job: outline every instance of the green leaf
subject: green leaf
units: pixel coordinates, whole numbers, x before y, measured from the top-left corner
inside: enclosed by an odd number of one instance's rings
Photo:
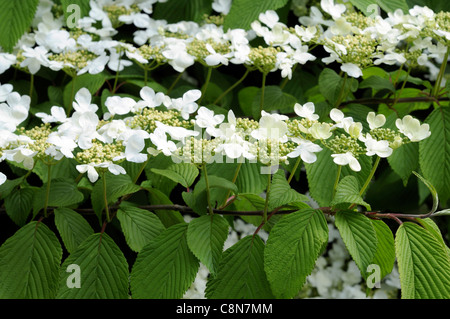
[[[350,211],[339,211],[336,215],[335,223],[346,246],[349,252],[359,269],[364,279],[367,275],[367,267],[373,263],[377,248],[377,235],[371,220],[358,212]]]
[[[271,299],[273,296],[264,269],[264,244],[259,236],[254,237],[250,235],[241,239],[235,244],[226,250],[224,253],[216,276],[209,279],[206,287],[205,294],[208,299]]]
[[[450,261],[448,252],[434,235],[428,230],[416,224],[409,222],[404,222],[396,232],[395,245],[400,277],[402,299],[450,299]]]
[[[413,171],[417,170],[419,166],[419,143],[408,143],[403,145],[396,149],[394,151],[387,159],[391,167],[402,179],[405,186],[406,186],[409,178]]]
[[[79,190],[78,192],[77,186],[74,182],[61,179],[51,180],[50,189],[48,199],[48,207],[66,207],[74,205],[79,203],[83,201],[84,196]],[[38,189],[35,193],[33,201],[33,212],[35,216],[45,205],[45,201],[47,194],[47,182],[42,187]]]
[[[239,105],[244,114],[244,115],[253,117],[253,102],[254,98],[260,89],[260,88],[253,86],[248,86],[246,87],[241,89],[238,93],[238,99]]]
[[[84,218],[78,213],[73,210],[66,208],[58,208],[54,210],[55,219],[55,223],[59,233],[60,234],[66,248],[69,253],[73,253],[78,246],[87,238],[94,233],[92,228],[85,218]]]
[[[204,14],[210,15],[211,9],[211,4],[210,0],[191,0],[189,1],[170,1],[163,3],[157,3],[154,7],[152,18],[157,19],[163,19],[170,23],[176,23],[180,21],[193,21],[198,22],[202,21]]]
[[[170,210],[155,210],[154,212],[159,218],[163,224],[166,228],[179,223],[184,223],[183,216],[178,211]],[[154,188],[146,188],[149,194],[149,201],[151,205],[173,205],[172,201],[165,194],[159,190]]]
[[[64,179],[76,179],[79,174],[76,168],[76,162],[71,159],[63,157],[63,158],[51,167],[51,179],[59,179],[57,178]],[[41,161],[36,161],[35,166],[32,171],[37,174],[43,183],[47,183],[48,179],[48,166]]]
[[[349,77],[345,80],[338,74],[333,70],[329,68],[325,68],[320,74],[318,79],[320,91],[322,94],[332,106],[335,106],[339,99],[343,100],[350,92],[355,92],[358,87],[358,81],[354,78]]]
[[[0,0],[0,8],[3,8],[0,12],[0,30],[6,31],[0,33],[0,45],[4,51],[11,52],[18,41],[31,25],[34,16],[40,0],[28,0],[18,1]]]
[[[427,118],[425,122],[430,125],[430,130],[432,133],[430,136],[419,143],[419,161],[422,174],[435,188],[441,200],[444,205],[450,197],[450,157],[447,155],[450,154],[450,109],[445,107],[434,110]]]
[[[59,290],[56,298],[61,299],[126,299],[129,297],[128,292],[128,275],[129,277],[128,265],[124,255],[112,238],[107,233],[96,233],[91,235],[84,241],[77,248],[64,262],[61,267],[60,274],[60,281]],[[70,265],[75,265],[79,266],[81,278],[80,279],[80,288],[72,288],[67,285],[71,274],[68,270]]]
[[[351,3],[360,10],[367,16],[373,17],[376,15],[380,15],[379,7],[387,12],[392,12],[398,9],[402,9],[403,13],[407,13],[408,9],[407,0],[389,0],[391,1],[385,0],[350,0],[350,4]]]
[[[32,221],[18,230],[15,234],[7,239],[0,248],[0,299],[45,299],[54,298],[57,292],[59,267],[61,262],[62,254],[62,249],[57,237],[46,225],[41,222]]]
[[[298,202],[308,202],[310,199],[305,195],[299,193],[292,188],[287,181],[285,175],[284,170],[278,170],[272,177],[272,181],[270,190],[269,195],[269,210],[272,210],[276,208],[284,205],[293,203]]]
[[[331,203],[332,206],[334,206],[345,203],[350,204],[355,204],[365,206],[367,210],[371,209],[369,204],[365,202],[360,194],[360,188],[359,183],[356,177],[352,176],[346,176],[341,179],[337,186],[335,195]]]
[[[188,246],[197,258],[208,268],[213,276],[215,274],[222,255],[224,244],[228,236],[229,223],[220,215],[215,214],[210,216],[206,215],[193,219],[189,224],[187,234],[187,238]]]
[[[186,237],[188,225],[180,223],[167,228],[164,232],[145,246],[138,255],[131,272],[131,291],[134,299],[178,299],[182,297],[195,279],[199,267],[199,263],[197,259],[189,249]]]
[[[131,249],[136,252],[140,252],[145,245],[164,231],[165,227],[157,216],[151,212],[131,205],[123,202],[117,212],[117,217],[120,222],[121,228],[125,236],[126,242]]]
[[[192,185],[199,173],[197,168],[194,164],[190,163],[177,163],[179,164],[174,164],[170,166],[166,169],[151,168],[151,171],[155,173],[166,177],[170,179],[175,182],[180,184],[186,188],[188,188]]]
[[[268,112],[271,111],[277,111],[281,113],[292,113],[295,104],[297,100],[293,95],[283,92],[279,86],[269,86],[271,85],[265,87],[264,94],[263,109]],[[253,98],[252,105],[252,115],[255,119],[261,117],[259,112],[260,108],[261,94],[262,90],[260,88],[256,94]]]
[[[267,11],[268,10],[275,10],[280,8],[284,6],[288,3],[288,0],[267,0],[263,1],[243,0],[234,0],[230,9],[229,13],[225,16],[224,23],[224,31],[231,29],[241,28],[245,30],[249,30],[252,22],[258,19],[259,14]]]
[[[25,188],[20,188],[8,195],[5,199],[4,203],[7,215],[19,226],[23,226],[26,222],[29,215],[32,210],[33,204],[33,198],[36,188],[32,187],[23,187]]]
[[[104,176],[106,180],[106,197],[108,204],[114,203],[122,196],[135,193],[141,189],[138,185],[134,184],[129,176],[124,174],[116,175],[107,172]],[[102,211],[105,207],[103,184],[102,176],[95,184],[92,192],[91,197],[92,206],[98,217],[100,218]]]
[[[413,8],[416,5],[423,6],[421,7],[426,6],[431,9],[435,12],[437,13],[441,11],[447,12],[450,11],[450,4],[448,1],[432,0],[405,0],[409,8]]]
[[[383,278],[388,274],[392,272],[395,260],[395,251],[394,238],[393,234],[388,225],[384,222],[380,220],[375,220],[371,219],[372,224],[376,233],[377,241],[377,246],[375,255],[372,263],[379,266],[381,271],[379,279],[381,280]]]
[[[391,92],[395,92],[395,88],[391,81],[388,79],[378,76],[373,75],[375,76],[371,76],[364,80],[359,84],[359,89],[368,88],[372,89],[372,93],[373,95],[377,92],[384,89],[391,91]]]
[[[276,297],[286,299],[295,297],[303,286],[307,277],[314,268],[316,260],[323,246],[328,240],[328,228],[327,223],[323,214],[320,210],[306,209],[285,216],[273,227],[268,238],[264,254],[264,267],[273,292]]]

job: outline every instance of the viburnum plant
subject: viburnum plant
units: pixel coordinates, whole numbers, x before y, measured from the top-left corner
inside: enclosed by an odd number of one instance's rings
[[[201,263],[210,271],[205,293],[206,298],[297,298],[320,255],[327,254],[329,222],[334,223],[365,282],[368,297],[395,265],[399,269],[402,298],[450,298],[450,251],[448,247],[448,200],[450,196],[450,88],[446,81],[450,38],[450,6],[433,7],[434,1],[377,1],[375,7],[366,1],[208,0],[104,0],[94,1],[48,0],[0,1],[0,163],[0,235],[0,298],[182,298],[194,281]],[[253,225],[255,230],[224,251],[224,244],[237,218]],[[262,228],[269,234],[266,241],[259,236]]]

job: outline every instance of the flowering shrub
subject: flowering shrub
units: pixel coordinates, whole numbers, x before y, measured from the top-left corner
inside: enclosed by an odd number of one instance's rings
[[[304,289],[314,286],[320,294],[332,298],[339,297],[317,278],[333,253],[329,243],[338,235],[359,274],[331,271],[336,277],[347,276],[351,286],[363,280],[368,295],[376,295],[381,281],[398,268],[402,298],[450,298],[450,256],[447,244],[448,202],[450,195],[449,91],[445,74],[450,36],[450,8],[433,8],[402,2],[377,1],[381,8],[362,1],[212,0],[173,1],[141,0],[108,0],[94,1],[47,0],[1,1],[0,24],[0,115],[0,194],[2,218],[9,220],[8,234],[0,243],[0,298],[183,298],[201,269],[209,274],[204,292],[206,298],[294,298],[315,296]],[[235,224],[244,221],[254,230],[225,249],[225,243]]]

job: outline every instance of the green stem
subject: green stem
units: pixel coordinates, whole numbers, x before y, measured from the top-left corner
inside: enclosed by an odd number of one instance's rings
[[[145,66],[144,71],[144,85],[147,86],[148,76],[148,70]]]
[[[68,108],[67,112],[67,116],[71,116],[70,115],[72,108],[73,103],[75,94],[75,86],[77,75],[74,75],[72,79],[72,83],[71,94],[69,104],[67,107]]]
[[[394,99],[393,103],[392,103],[391,107],[395,105],[400,97],[406,85],[408,77],[409,77],[411,71],[411,67],[410,69],[409,67],[405,78],[403,82],[399,92]]]
[[[49,163],[47,163],[47,179],[46,194],[44,206],[44,216],[47,217],[48,204],[49,200],[51,184],[51,171],[52,165]]]
[[[166,93],[166,95],[170,95],[169,94],[174,88],[178,82],[180,80],[183,73],[184,72],[180,72],[175,79],[169,88]]]
[[[442,80],[447,64],[448,56],[449,58],[450,46],[447,50],[440,68],[440,70],[433,89],[432,94],[433,97],[437,97],[441,84]]]
[[[338,169],[335,181],[333,188],[333,198],[336,192],[337,186],[339,182],[342,169],[342,166],[340,165],[338,165]]]
[[[264,208],[263,213],[263,223],[266,223],[267,221],[268,206],[269,202],[269,197],[271,185],[271,182],[272,174],[269,173],[268,176],[268,182],[266,190],[266,195]]]
[[[232,181],[232,183],[235,183],[237,179],[238,175],[242,165],[242,162],[239,162],[234,174]],[[228,190],[227,195],[225,197],[225,202],[222,207],[224,207],[226,205],[227,201],[230,196],[231,192],[231,190]]]
[[[262,80],[261,91],[260,108],[259,116],[260,116],[263,110],[264,101],[265,87],[266,83],[266,79],[267,73],[263,73]]]
[[[33,94],[34,88],[34,74],[30,74],[30,83],[29,96],[31,100]]]
[[[200,99],[199,98],[198,104],[200,105],[201,102],[204,97],[205,94],[210,81],[211,76],[212,72],[212,67],[208,67],[207,69],[207,73],[205,81],[205,84],[203,86]]]
[[[298,167],[301,162],[301,157],[298,157],[298,158],[290,175],[287,181],[289,184],[293,178]]]
[[[207,197],[207,201],[209,213],[211,215],[213,215],[213,208],[211,204],[211,199],[210,192],[209,183],[206,166],[206,162],[202,164],[202,168],[205,178],[205,182]]]
[[[106,215],[106,219],[109,224],[110,221],[110,216],[108,203],[107,196],[107,185],[105,176],[105,172],[102,172],[103,190],[103,197],[105,208]]]
[[[119,76],[119,72],[117,69],[116,73],[113,87],[112,92],[113,93],[115,93],[117,88],[117,85]]]
[[[247,67],[246,71],[242,77],[225,91],[212,103],[215,104],[216,104],[222,99],[231,91],[236,87],[246,78],[250,71],[249,67],[248,69]]]
[[[373,177],[378,166],[381,158],[378,156],[376,156],[376,159],[371,171],[363,186],[360,191],[360,195],[363,195]]]
[[[347,78],[348,77],[347,73],[344,73],[344,79],[343,84],[340,90],[338,100],[336,102],[335,107],[338,108],[339,108],[340,105],[342,100],[344,99],[344,94]]]

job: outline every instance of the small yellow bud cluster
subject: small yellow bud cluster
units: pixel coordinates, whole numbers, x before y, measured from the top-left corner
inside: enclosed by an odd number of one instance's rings
[[[363,154],[365,152],[363,147],[353,138],[344,134],[336,136],[330,140],[322,141],[324,145],[328,148],[335,154],[342,154],[350,152],[357,158],[359,154]]]
[[[433,23],[430,23],[425,29],[426,34],[431,37],[435,39],[439,39],[439,41],[449,46],[450,42],[447,38],[442,36],[440,38],[433,30],[437,30],[445,32],[450,32],[450,12],[446,12],[442,11],[435,15]]]
[[[199,62],[206,66],[208,66],[204,63],[204,59],[211,54],[207,49],[206,45],[209,43],[216,53],[221,54],[226,54],[230,52],[229,43],[218,43],[212,39],[208,39],[205,41],[194,38],[192,42],[190,42],[187,48],[187,53],[193,56]]]
[[[276,67],[277,57],[277,53],[281,52],[281,47],[265,47],[259,46],[257,47],[251,48],[250,52],[248,56],[253,66],[258,69],[261,73],[266,74],[272,71]]]
[[[154,60],[159,66],[159,64],[163,64],[167,62],[167,60],[162,53],[162,51],[163,47],[160,47],[148,45],[142,45],[142,46],[138,48],[138,52],[144,59],[149,60]]]
[[[131,118],[126,120],[128,126],[134,129],[141,129],[145,130],[149,132],[153,132],[157,127],[156,122],[157,121],[170,126],[177,127],[182,127],[188,129],[192,129],[193,125],[190,121],[184,120],[180,117],[180,113],[176,110],[171,110],[163,111],[152,108],[144,108],[139,115],[137,114]]]
[[[79,152],[75,155],[75,159],[82,164],[91,164],[89,163],[98,164],[108,162],[112,162],[115,157],[122,155],[125,149],[121,141],[116,141],[110,144],[101,142],[102,141],[94,140],[91,148]]]
[[[389,146],[393,149],[395,149],[406,143],[409,143],[410,141],[407,137],[403,136],[399,133],[391,129],[387,128],[377,128],[370,131],[370,135],[374,138],[379,141],[381,140],[385,140],[389,142]]]
[[[289,141],[285,143],[281,143],[277,140],[269,139],[261,140],[254,144],[256,153],[257,155],[258,161],[264,164],[279,164],[280,161],[287,161],[287,155],[295,149],[295,145],[293,142]]]
[[[345,18],[347,22],[361,30],[367,29],[366,28],[374,25],[374,20],[371,18],[366,16],[360,12],[351,12],[347,14],[346,13]]]
[[[332,39],[334,42],[342,45],[346,47],[347,54],[341,55],[340,58],[345,62],[352,63],[358,65],[361,69],[372,65],[373,61],[374,54],[376,53],[377,46],[378,44],[376,40],[367,35],[356,34],[354,35],[338,36],[334,36]]]
[[[65,64],[63,70],[69,74],[73,74],[73,71],[77,71],[82,69],[88,65],[88,63],[98,57],[97,55],[85,49],[80,49],[82,50],[64,52],[56,54],[51,54],[48,58],[53,61],[62,62]]]
[[[18,129],[18,134],[26,136],[30,138],[33,142],[27,145],[30,150],[34,152],[37,152],[35,156],[38,159],[44,159],[48,155],[44,152],[52,145],[46,141],[52,131],[49,123],[46,123],[39,126],[37,126],[31,129],[27,130],[23,127]]]
[[[117,28],[124,24],[124,22],[120,21],[119,18],[122,15],[130,15],[133,13],[141,12],[138,6],[134,4],[129,7],[131,8],[127,8],[124,6],[120,6],[116,4],[111,4],[113,5],[108,5],[103,7],[103,9],[107,14],[112,24],[112,28]]]
[[[223,25],[224,21],[224,17],[226,17],[222,14],[218,15],[213,15],[209,16],[206,14],[204,14],[204,22],[207,24],[214,24],[218,26],[219,26]]]

